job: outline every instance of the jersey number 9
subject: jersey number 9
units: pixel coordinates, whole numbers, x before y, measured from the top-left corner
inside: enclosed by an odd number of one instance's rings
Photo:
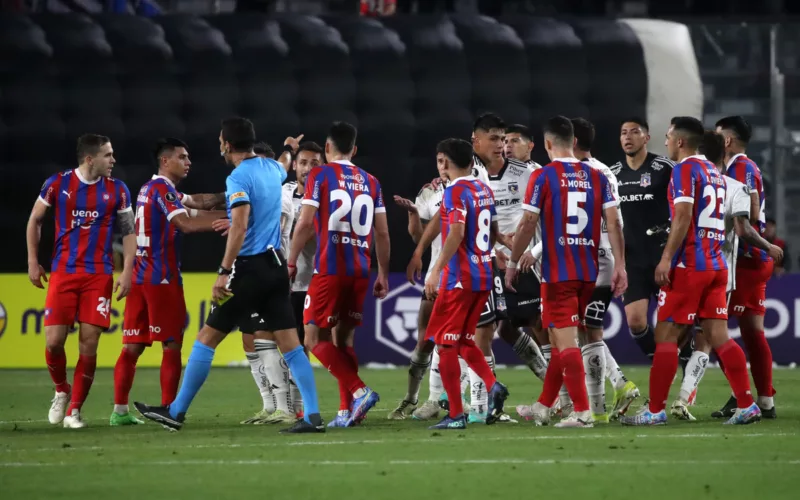
[[[352,227],[352,232],[359,236],[364,237],[368,235],[372,226],[374,214],[374,202],[371,196],[364,194],[359,194],[352,202],[349,194],[346,190],[340,189],[335,189],[330,194],[330,201],[338,201],[342,202],[330,216],[327,230],[332,231],[350,233]],[[366,210],[365,218],[363,225],[361,222],[362,211]],[[350,214],[350,222],[344,220],[348,213]]]

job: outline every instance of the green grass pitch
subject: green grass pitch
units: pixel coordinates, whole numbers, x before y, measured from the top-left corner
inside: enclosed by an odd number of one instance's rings
[[[693,412],[699,421],[693,424],[671,420],[668,426],[655,428],[624,428],[617,424],[586,429],[535,428],[529,423],[471,426],[465,431],[431,432],[422,421],[389,422],[385,417],[405,392],[406,370],[363,370],[364,379],[381,394],[382,401],[360,428],[333,430],[321,435],[281,436],[275,426],[242,426],[238,422],[260,408],[260,398],[248,369],[215,368],[193,405],[183,431],[170,434],[154,423],[118,429],[107,426],[112,407],[113,371],[99,370],[83,414],[89,426],[82,430],[68,430],[46,423],[52,386],[46,371],[0,370],[0,498],[5,500],[47,498],[177,499],[192,498],[329,499],[542,499],[561,498],[602,499],[674,499],[800,498],[800,370],[775,370],[779,419],[741,427],[723,426],[708,415],[728,398],[728,387],[720,371],[712,368],[703,380]],[[527,371],[508,369],[497,374],[511,388],[508,410],[537,396],[542,384]],[[131,398],[155,404],[160,400],[158,370],[140,369],[137,374]],[[324,417],[329,420],[338,407],[338,393],[330,373],[315,369]],[[629,368],[626,373],[647,393],[648,372],[644,368]],[[421,393],[427,396],[427,379]]]

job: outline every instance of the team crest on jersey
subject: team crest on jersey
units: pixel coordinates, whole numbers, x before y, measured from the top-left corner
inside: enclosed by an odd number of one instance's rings
[[[106,194],[103,194],[103,199],[104,201],[108,201],[110,199],[110,195],[108,193],[104,193]]]
[[[641,175],[640,182],[640,186],[643,187],[649,187],[651,184],[651,174],[649,173],[644,173]]]
[[[508,187],[509,193],[514,195],[518,194],[519,190],[519,188],[518,183],[514,182],[509,182]]]
[[[168,202],[173,203],[177,200],[177,198],[175,194],[171,192],[167,192],[165,196],[165,198]]]

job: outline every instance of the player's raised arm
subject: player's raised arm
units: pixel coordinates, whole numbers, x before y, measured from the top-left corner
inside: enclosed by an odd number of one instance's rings
[[[396,204],[408,212],[408,232],[414,242],[417,244],[423,233],[424,229],[419,209],[415,203],[408,199],[395,195],[393,198]]]
[[[292,165],[292,160],[293,154],[296,154],[299,148],[300,142],[305,134],[301,134],[296,137],[287,137],[284,142],[284,150],[279,157],[277,161],[282,165],[287,172],[291,171]]]
[[[39,288],[44,288],[42,281],[47,282],[47,277],[44,268],[39,264],[38,255],[39,245],[41,237],[41,227],[45,216],[50,205],[40,197],[35,202],[31,212],[27,226],[26,233],[29,278],[32,284]]]

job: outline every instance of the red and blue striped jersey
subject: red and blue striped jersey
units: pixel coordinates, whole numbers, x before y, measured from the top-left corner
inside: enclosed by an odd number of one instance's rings
[[[765,206],[765,196],[762,177],[759,167],[753,161],[743,154],[736,154],[729,162],[727,168],[727,175],[737,180],[748,187],[753,192],[758,193],[759,201],[759,212],[757,224],[753,226],[763,238],[766,229]],[[738,255],[751,258],[761,262],[770,262],[772,259],[765,250],[756,248],[741,239],[738,250]]]
[[[690,225],[684,240],[673,257],[672,267],[683,267],[700,271],[727,270],[727,265],[724,257],[723,248],[725,237],[724,211],[727,185],[724,178],[713,164],[707,161],[704,156],[689,156],[673,168],[668,194],[671,217],[674,217],[675,204],[688,203],[694,204]]]
[[[55,240],[51,271],[72,274],[113,274],[113,265],[112,238],[116,219],[119,214],[131,211],[129,190],[121,180],[109,177],[102,177],[90,183],[83,179],[78,169],[74,169],[55,174],[46,180],[41,190],[39,200],[47,206],[54,208],[55,228]]]
[[[170,221],[179,214],[188,212],[182,204],[183,194],[178,192],[170,180],[162,176],[153,176],[153,178],[142,186],[137,196],[135,225],[137,248],[133,271],[133,283],[138,284],[156,284],[183,283],[180,272],[183,235]]]
[[[314,274],[358,277],[368,277],[371,263],[371,251],[374,214],[386,212],[380,184],[376,178],[348,161],[339,161],[319,166],[312,169],[306,182],[306,190],[302,204],[316,207],[315,224],[317,243],[314,266]]]
[[[494,196],[491,190],[485,183],[471,175],[458,178],[445,189],[440,210],[442,247],[449,234],[451,225],[456,224],[464,224],[465,228],[464,237],[456,252],[443,268],[440,280],[440,289],[451,290],[458,288],[474,291],[490,290],[493,286],[492,249],[490,234],[492,221],[496,216]]]
[[[560,158],[533,173],[528,185],[522,208],[540,214],[543,248],[541,263],[542,283],[554,283],[568,281],[596,282],[598,273],[598,249],[601,239],[601,231],[604,209],[617,206],[618,202],[614,196],[611,185],[606,176],[599,170],[574,158]]]

